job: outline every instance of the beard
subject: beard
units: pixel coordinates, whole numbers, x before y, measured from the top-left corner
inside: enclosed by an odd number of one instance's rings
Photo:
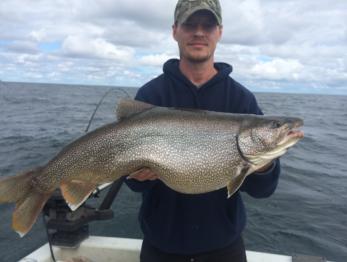
[[[212,56],[209,54],[207,55],[188,55],[184,57],[190,62],[193,63],[202,63],[206,62],[210,60]]]
[[[180,50],[180,58],[183,59],[184,59],[191,63],[203,63],[209,61],[213,56],[213,51],[211,50],[195,50],[192,48],[187,48],[181,47]]]

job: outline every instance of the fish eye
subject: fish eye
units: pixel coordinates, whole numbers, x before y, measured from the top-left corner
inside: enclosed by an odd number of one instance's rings
[[[282,125],[282,123],[278,121],[272,121],[270,125],[271,125],[271,128],[276,129],[281,127]]]

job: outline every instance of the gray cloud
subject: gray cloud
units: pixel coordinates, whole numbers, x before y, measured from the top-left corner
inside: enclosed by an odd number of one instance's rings
[[[35,54],[39,52],[39,49],[36,42],[30,41],[21,41],[15,40],[17,41],[12,41],[11,44],[6,45],[6,47],[5,49],[9,52],[21,53],[28,54]]]
[[[51,1],[37,0],[28,2],[24,0],[1,0],[0,6],[0,80],[25,81],[91,83],[121,85],[140,85],[161,72],[162,63],[168,58],[177,56],[177,47],[171,36],[171,26],[173,22],[173,11],[177,0],[153,0],[145,2],[138,0],[73,0]],[[217,60],[231,63],[234,67],[233,76],[247,84],[252,89],[286,90],[291,83],[309,88],[334,89],[347,94],[347,22],[347,2],[343,0],[328,1],[324,0],[285,0],[221,0],[223,11],[223,38],[218,48],[216,56]]]

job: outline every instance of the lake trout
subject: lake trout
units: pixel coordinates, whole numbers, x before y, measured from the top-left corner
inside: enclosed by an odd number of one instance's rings
[[[160,107],[132,100],[122,100],[117,109],[118,121],[101,127],[81,137],[65,147],[52,159],[47,164],[14,176],[0,179],[0,203],[16,203],[12,219],[12,228],[22,236],[30,230],[46,202],[57,188],[60,188],[62,195],[72,210],[77,209],[100,184],[112,182],[124,176],[131,176],[144,169],[149,169],[156,173],[160,180],[175,191],[188,194],[200,194],[227,187],[229,197],[237,191],[247,176],[282,155],[299,140],[303,137],[303,132],[297,129],[304,124],[300,118],[262,116],[243,114],[220,113],[208,111],[179,109]]]

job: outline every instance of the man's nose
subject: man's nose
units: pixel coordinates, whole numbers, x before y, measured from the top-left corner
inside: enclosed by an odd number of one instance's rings
[[[205,33],[205,29],[203,25],[199,24],[197,24],[196,27],[194,34],[197,36],[203,36]]]

